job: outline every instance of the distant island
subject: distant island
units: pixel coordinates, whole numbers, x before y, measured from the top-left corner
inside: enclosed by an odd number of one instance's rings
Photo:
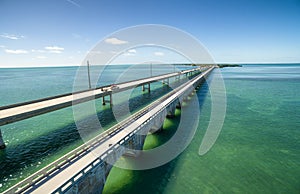
[[[230,67],[242,67],[242,65],[238,64],[219,64],[217,65],[219,68]]]
[[[220,68],[231,67],[242,67],[242,65],[238,64],[218,64],[216,65]],[[196,66],[200,66],[211,65],[213,64],[180,64],[183,65]]]

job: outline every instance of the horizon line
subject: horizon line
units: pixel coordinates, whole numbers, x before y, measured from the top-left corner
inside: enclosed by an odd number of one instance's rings
[[[169,63],[170,66],[170,64],[179,65],[198,64],[204,65],[215,64],[234,64],[234,65],[238,64],[242,65],[251,64],[300,64],[300,62],[216,62],[214,63]],[[73,64],[75,65],[56,65],[38,66],[0,66],[0,68],[4,69],[5,68],[43,68],[60,67],[79,67],[83,65],[79,65]],[[136,65],[139,63],[135,63],[129,64],[122,63],[120,64],[105,64],[108,65]],[[106,66],[104,65],[90,65],[93,66]],[[141,65],[149,65],[147,64],[138,64]],[[160,65],[158,64],[154,64],[153,62],[153,65]],[[166,62],[165,64],[167,64]]]

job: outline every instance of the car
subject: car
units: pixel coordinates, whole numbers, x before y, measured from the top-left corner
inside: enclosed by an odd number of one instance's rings
[[[108,88],[106,86],[105,88],[101,88],[101,91],[107,92],[108,90]]]
[[[112,91],[113,90],[119,89],[119,86],[115,84],[112,84],[111,87]]]

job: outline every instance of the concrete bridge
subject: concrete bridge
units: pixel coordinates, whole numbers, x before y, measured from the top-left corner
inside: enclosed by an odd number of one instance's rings
[[[176,107],[180,105],[185,98],[195,89],[214,68],[214,66],[204,68],[198,68],[186,71],[167,74],[159,76],[118,84],[116,91],[122,91],[134,87],[147,85],[150,92],[150,83],[161,80],[165,80],[177,76],[197,73],[197,76],[168,93],[141,110],[109,129],[102,133],[85,144],[79,147],[20,182],[3,193],[101,193],[109,173],[113,165],[122,155],[127,154],[137,156],[142,151],[146,135],[150,132],[154,132],[161,129],[166,116],[174,116]],[[102,97],[105,103],[104,96],[110,96],[110,103],[112,103],[112,92],[115,86],[106,86],[73,94],[60,96],[25,104],[9,106],[0,110],[0,125],[6,124],[62,108],[72,105],[74,98],[77,104],[96,98]],[[13,114],[13,110],[19,110],[18,114]],[[36,107],[31,105],[36,103]],[[31,110],[25,107],[31,107]]]
[[[112,106],[113,102],[112,93],[116,93],[140,86],[142,86],[143,92],[146,88],[150,93],[150,84],[154,82],[161,81],[164,83],[169,83],[169,79],[173,77],[180,78],[180,76],[188,76],[203,71],[205,67],[199,67],[192,69],[178,72],[170,73],[152,77],[135,80],[127,82],[99,87],[92,89],[50,97],[31,101],[27,102],[4,106],[0,107],[0,126],[4,125],[36,116],[74,105],[99,98],[102,98],[103,104],[104,106],[108,101]],[[2,137],[1,128],[0,130],[0,149],[4,149],[5,145]]]

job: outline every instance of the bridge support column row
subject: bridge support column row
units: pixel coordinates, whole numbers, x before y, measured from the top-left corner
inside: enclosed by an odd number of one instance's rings
[[[102,97],[102,101],[103,101],[102,105],[106,105],[106,102],[109,102],[111,107],[113,104],[112,98],[112,94],[109,95],[109,100],[105,100],[105,96]]]
[[[145,91],[147,89],[149,93],[150,91],[150,83],[146,84],[147,86],[146,88],[145,85],[142,85],[142,91]]]
[[[83,179],[73,185],[75,186],[65,193],[69,194],[73,193],[72,194],[76,193],[80,194],[89,193],[102,193],[107,177],[111,169],[113,164],[119,159],[121,155],[125,155],[133,157],[138,157],[143,147],[146,136],[148,132],[154,133],[162,129],[163,124],[166,117],[175,116],[175,112],[176,108],[180,108],[182,103],[185,98],[186,101],[189,95],[193,90],[193,88],[188,89],[186,93],[175,101],[163,111],[162,111],[154,118],[153,118],[146,124],[143,127],[138,133],[134,134],[125,141],[123,145],[117,148],[104,159],[99,166],[98,166],[90,172],[86,174],[86,175]]]
[[[6,146],[3,139],[1,129],[0,130],[0,149],[4,149]]]

